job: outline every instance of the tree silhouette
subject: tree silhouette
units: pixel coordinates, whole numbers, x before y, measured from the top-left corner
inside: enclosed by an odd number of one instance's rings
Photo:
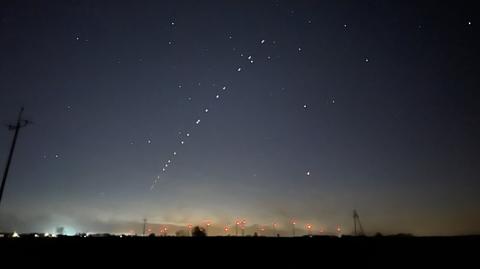
[[[192,232],[192,237],[206,237],[207,235],[206,230],[203,228],[198,226],[194,226],[196,227],[193,227]]]

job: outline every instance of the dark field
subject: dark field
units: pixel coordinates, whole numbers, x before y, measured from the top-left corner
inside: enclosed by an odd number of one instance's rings
[[[0,245],[3,255],[16,256],[63,257],[84,257],[104,259],[139,257],[157,259],[179,257],[188,258],[181,262],[191,262],[190,258],[201,262],[218,261],[219,257],[245,262],[256,260],[280,264],[293,262],[308,263],[312,260],[321,259],[322,263],[337,264],[353,263],[364,264],[392,265],[411,265],[420,262],[427,265],[437,264],[442,265],[450,264],[455,266],[473,264],[478,260],[478,252],[480,240],[480,236],[444,237],[351,237],[345,236],[341,238],[323,236],[317,237],[277,238],[267,237],[207,237],[203,238],[181,237],[100,237],[18,238],[0,238]]]

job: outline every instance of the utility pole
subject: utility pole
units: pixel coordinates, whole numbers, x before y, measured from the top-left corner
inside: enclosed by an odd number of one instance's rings
[[[364,233],[363,228],[361,224],[359,216],[356,210],[353,211],[354,229],[354,234],[355,236],[362,235],[363,237]],[[357,223],[358,225],[359,230],[357,233]]]
[[[296,222],[294,219],[292,222],[292,237],[295,237],[295,231],[296,227],[295,229]]]
[[[9,130],[14,131],[14,137],[11,146],[7,162],[3,176],[2,183],[0,189],[0,204],[2,198],[7,178],[14,151],[18,135],[20,129],[31,123],[30,121],[22,119],[22,115],[24,110],[23,106],[19,113],[17,121],[15,124],[8,124],[7,126]]]

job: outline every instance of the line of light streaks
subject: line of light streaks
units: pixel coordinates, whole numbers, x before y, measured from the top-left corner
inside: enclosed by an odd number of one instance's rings
[[[167,173],[168,169],[172,167],[174,163],[174,161],[177,156],[178,151],[174,151],[169,158],[165,161],[161,167],[161,171],[154,179],[149,190],[153,190],[158,182],[160,181],[161,175]],[[183,147],[188,139],[191,139],[192,135],[192,131],[187,131],[184,136],[181,131],[179,134],[179,147]],[[221,96],[227,93],[227,86],[223,84],[218,90],[214,96],[214,100],[221,102]],[[204,105],[201,113],[206,114],[210,114],[211,108],[205,105]],[[200,117],[197,117],[195,121],[193,126],[197,128],[199,127],[202,120]],[[237,70],[235,71],[240,72],[245,69],[242,65],[238,65],[232,69]],[[248,63],[253,64],[253,56],[249,55],[247,58]],[[259,44],[264,44],[266,40],[262,39]],[[239,55],[243,58],[243,53]],[[187,100],[191,100],[190,96]],[[241,59],[245,61],[245,58]],[[231,36],[228,37],[231,39]],[[178,86],[181,87],[181,85]]]
[[[151,185],[150,190],[153,190],[158,182],[159,182],[162,173],[166,173],[167,172],[169,167],[173,166],[174,159],[178,156],[178,151],[173,151],[170,157],[163,163],[162,167],[161,174],[158,174],[154,179],[152,184]],[[180,130],[180,132],[178,132],[180,146],[182,146],[186,144],[186,140],[191,138],[193,132],[189,131],[185,131],[183,134]],[[215,99],[217,100],[220,98],[221,94],[226,92],[227,90],[227,86],[222,86],[217,92],[215,95]],[[200,126],[201,120],[200,118],[197,118],[194,122],[193,126],[197,128]],[[205,115],[206,114],[211,110],[205,106],[204,105],[202,111]]]
[[[240,53],[239,64],[238,63],[232,67],[232,71],[236,73],[243,73],[248,66],[254,64],[254,54],[248,53]],[[173,166],[175,158],[177,157],[179,150],[176,150],[171,153],[170,157],[168,157],[161,167],[161,172],[157,175],[155,177],[151,185],[150,190],[153,190],[158,182],[160,181],[161,175],[166,173]],[[206,118],[206,114],[210,114],[212,107],[204,105],[200,113],[201,117],[198,117],[193,120],[193,125],[192,130],[199,127],[202,119]],[[177,147],[184,147],[187,143],[192,137],[192,131],[178,132],[178,141]],[[222,99],[221,97],[227,93],[227,86],[223,84],[217,91],[214,95],[214,101],[218,104]],[[266,49],[267,42],[265,38],[257,41],[253,44],[257,44],[257,48],[262,50]],[[232,35],[228,35],[228,39],[232,41]],[[276,46],[276,41],[272,41],[273,46]],[[267,59],[269,60],[272,58],[268,55]],[[179,83],[178,87],[180,88],[183,86]],[[234,46],[233,52],[237,50]],[[191,101],[191,97],[188,97],[188,100]],[[298,48],[298,51],[301,51],[301,48]],[[306,108],[306,105],[303,107]]]

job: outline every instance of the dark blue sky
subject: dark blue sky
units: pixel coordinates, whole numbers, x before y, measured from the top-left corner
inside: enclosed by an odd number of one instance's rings
[[[182,225],[210,220],[218,225],[233,224],[236,218],[246,218],[250,224],[288,223],[294,217],[301,225],[312,223],[317,230],[334,231],[339,224],[349,233],[352,227],[351,212],[356,207],[368,232],[409,232],[419,234],[480,233],[479,164],[479,52],[478,10],[472,1],[287,1],[7,1],[0,3],[0,121],[14,120],[21,106],[25,106],[25,116],[36,123],[22,130],[0,211],[2,229],[49,231],[59,224],[78,231],[100,230],[91,223],[116,223],[147,218],[152,222]],[[5,164],[12,133],[5,129],[0,134],[0,162]]]

